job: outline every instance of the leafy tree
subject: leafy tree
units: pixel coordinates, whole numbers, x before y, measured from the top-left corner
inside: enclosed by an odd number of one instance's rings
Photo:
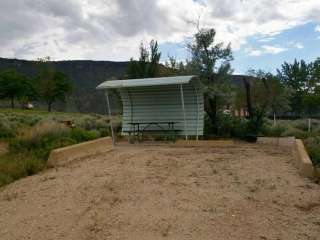
[[[65,102],[66,98],[71,94],[72,90],[72,85],[68,77],[63,73],[55,70],[53,66],[50,62],[49,58],[44,59],[39,59],[38,64],[38,75],[34,81],[35,87],[36,92],[39,99],[44,101],[47,104],[49,113],[52,109],[52,104],[57,101]]]
[[[319,86],[320,82],[320,61],[318,58],[315,62],[307,63],[303,60],[299,61],[295,60],[292,64],[286,62],[282,65],[280,71],[278,68],[278,76],[283,83],[293,89],[293,93],[290,99],[290,104],[293,111],[295,115],[300,116],[303,114],[312,114],[313,104],[314,100],[316,100],[317,96],[315,89]],[[315,99],[311,102],[310,99]]]
[[[197,74],[195,71],[194,67],[192,65],[191,60],[190,62],[187,58],[185,62],[176,60],[176,58],[172,56],[169,56],[167,61],[165,63],[165,68],[162,70],[161,75],[166,76],[173,76],[190,75]]]
[[[258,70],[260,71],[255,71],[251,72],[256,79],[252,84],[253,102],[256,107],[261,109],[267,113],[270,113],[274,115],[279,115],[288,112],[290,109],[290,103],[289,99],[291,95],[291,89],[282,83],[279,78],[271,73]]]
[[[0,98],[6,99],[10,99],[11,101],[11,108],[15,108],[15,99],[19,98],[19,99],[23,97],[23,96],[27,96],[31,91],[31,87],[28,83],[27,78],[23,75],[19,74],[14,70],[9,70],[2,72],[0,75]]]
[[[232,71],[231,69],[230,62],[233,58],[230,43],[225,48],[222,43],[215,43],[215,39],[216,33],[214,29],[203,29],[194,35],[194,41],[187,46],[191,54],[191,62],[189,63],[193,69],[194,73],[198,75],[203,85],[205,100],[205,110],[212,122],[214,126],[217,126],[218,114],[218,110],[225,105],[228,105],[233,93],[231,89],[231,85],[229,82]]]
[[[130,79],[137,78],[141,78],[154,77],[158,76],[159,72],[159,63],[161,55],[160,51],[159,53],[158,45],[157,41],[152,40],[150,43],[149,48],[145,47],[143,43],[141,43],[140,48],[140,56],[138,61],[136,61],[132,58],[131,57],[130,62],[126,73],[126,77]]]

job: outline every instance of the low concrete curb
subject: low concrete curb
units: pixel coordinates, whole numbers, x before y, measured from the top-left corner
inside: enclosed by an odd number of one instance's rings
[[[315,169],[306,150],[302,141],[303,140],[297,139],[296,140],[294,150],[293,150],[297,168],[298,168],[300,174],[303,176],[311,178],[316,177],[316,174]]]
[[[296,139],[293,137],[280,138],[266,137],[260,137],[257,139],[257,143],[262,144],[277,145],[275,146],[291,147],[292,149],[293,156],[295,165],[298,169],[300,175],[305,177],[312,178],[316,177],[317,175],[316,171],[308,154],[301,139]]]
[[[56,167],[61,166],[63,166],[72,161],[79,158],[86,157],[92,155],[94,155],[98,153],[107,152],[113,149],[112,140],[112,138],[108,137],[104,137],[106,138],[102,138],[95,140],[69,146],[51,151],[48,161],[48,166]]]
[[[296,140],[295,137],[258,137],[257,142],[257,143],[262,144],[268,144],[282,146],[292,147],[295,143]]]
[[[234,141],[230,140],[209,140],[211,141],[201,140],[198,141],[194,140],[189,140],[187,141],[183,140],[179,140],[174,143],[174,146],[189,147],[202,147],[200,146],[207,147],[219,147],[228,146],[232,146],[234,145]]]

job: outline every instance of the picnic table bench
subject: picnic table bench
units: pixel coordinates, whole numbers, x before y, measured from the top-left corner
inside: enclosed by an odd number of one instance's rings
[[[168,139],[175,141],[176,135],[178,132],[183,131],[179,129],[175,129],[175,124],[179,123],[181,122],[171,121],[160,121],[156,122],[152,121],[154,122],[129,122],[128,124],[132,126],[132,129],[123,131],[130,134],[129,135],[129,139],[131,139],[132,134],[134,139],[135,138],[137,137],[139,141],[143,141],[143,134],[147,132],[152,133],[165,133]],[[152,129],[149,127],[153,126],[157,128],[158,129]]]

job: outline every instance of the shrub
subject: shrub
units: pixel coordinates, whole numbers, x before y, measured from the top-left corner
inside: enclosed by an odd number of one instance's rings
[[[311,159],[313,163],[316,167],[320,167],[320,136],[316,137],[311,137],[304,140],[304,143]]]
[[[0,138],[10,138],[15,136],[16,132],[14,129],[15,129],[9,121],[5,119],[2,119],[0,122]]]
[[[0,167],[0,187],[7,184],[12,182],[22,177],[24,177],[32,175],[42,170],[44,166],[45,162],[40,159],[35,157],[31,154],[16,154],[8,153],[8,154],[1,156]]]
[[[273,126],[265,125],[262,131],[262,133],[264,136],[273,137],[279,137],[283,136],[283,135],[286,130],[287,129],[283,126],[279,125]]]
[[[215,137],[229,138],[230,137],[243,138],[245,137],[247,133],[247,129],[248,121],[244,118],[234,117],[230,115],[220,114],[218,116],[216,131],[211,121],[207,116],[205,119],[205,123],[204,134],[206,138]]]
[[[296,120],[292,122],[292,125],[293,127],[298,129],[302,131],[308,131],[308,124],[307,119],[298,119],[300,120]]]
[[[281,137],[282,136],[285,137],[293,136],[300,139],[304,139],[310,136],[310,134],[309,133],[302,130],[295,128],[291,127],[287,129],[282,133]]]
[[[233,125],[232,134],[230,134],[234,137],[242,139],[246,136],[247,132],[247,126],[248,122],[247,119],[243,118],[241,118],[235,117],[233,120]]]
[[[22,177],[35,174],[44,168],[51,150],[85,141],[92,140],[100,137],[109,135],[109,125],[104,116],[96,115],[59,114],[55,113],[50,114],[45,114],[14,112],[9,112],[4,114],[0,113],[0,137],[10,137],[9,146],[9,153],[0,156],[0,187]],[[77,128],[73,129],[68,128],[65,124],[59,123],[59,121],[74,121],[79,118],[84,127],[80,128],[76,123]]]
[[[100,137],[100,132],[96,130],[87,131],[79,128],[75,128],[77,129],[72,129],[71,134],[70,132],[70,137],[76,141],[76,142],[80,142],[92,140]]]
[[[263,110],[257,109],[255,109],[253,113],[253,115],[249,120],[247,126],[247,135],[250,136],[257,136],[261,134],[263,130],[263,126],[265,125],[265,117],[264,119],[265,114]]]

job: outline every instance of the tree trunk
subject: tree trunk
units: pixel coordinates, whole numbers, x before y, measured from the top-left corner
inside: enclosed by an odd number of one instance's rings
[[[14,96],[11,96],[11,108],[14,109],[15,107],[14,100]]]
[[[51,112],[52,108],[52,102],[48,102],[48,112]]]
[[[253,116],[252,106],[251,97],[251,86],[249,81],[245,78],[243,78],[244,85],[246,90],[246,95],[247,109],[249,116],[249,118],[252,118]]]
[[[217,100],[215,96],[213,99],[208,99],[207,104],[206,111],[212,123],[213,127],[214,133],[217,133]]]

